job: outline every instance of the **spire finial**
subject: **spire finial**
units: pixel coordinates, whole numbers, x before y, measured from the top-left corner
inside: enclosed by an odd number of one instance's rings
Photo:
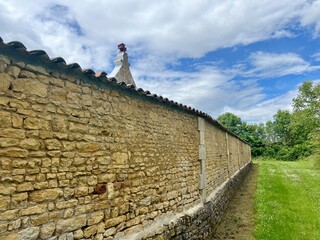
[[[127,51],[126,47],[124,43],[120,43],[118,46],[119,51],[122,52],[126,52]]]

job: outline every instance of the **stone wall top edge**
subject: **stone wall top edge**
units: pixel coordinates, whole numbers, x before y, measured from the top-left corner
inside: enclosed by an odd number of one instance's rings
[[[204,118],[209,123],[217,127],[231,135],[248,144],[248,143],[222,125],[208,114],[186,105],[168,99],[141,88],[137,88],[132,85],[128,85],[123,82],[119,82],[114,78],[108,78],[105,72],[96,73],[91,69],[82,69],[78,63],[67,64],[65,60],[62,57],[50,58],[44,50],[38,50],[28,51],[22,43],[16,41],[4,43],[0,36],[0,55],[3,55],[10,59],[12,64],[16,64],[26,70],[39,74],[67,79],[71,80],[76,77],[81,80],[88,81],[92,84],[99,84],[103,83],[111,87],[113,87],[119,90],[129,91],[135,95],[139,95],[173,108],[183,111],[185,111],[193,115]]]

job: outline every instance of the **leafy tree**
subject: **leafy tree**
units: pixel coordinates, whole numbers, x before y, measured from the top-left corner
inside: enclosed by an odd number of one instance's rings
[[[242,122],[241,118],[232,113],[228,112],[221,115],[216,119],[229,130],[238,135],[240,134],[242,130],[242,126],[243,122]]]

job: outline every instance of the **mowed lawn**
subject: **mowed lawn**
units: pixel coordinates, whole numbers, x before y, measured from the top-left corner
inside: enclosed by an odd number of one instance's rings
[[[266,161],[258,160],[259,168],[258,180],[254,206],[255,210],[255,226],[254,235],[257,240],[265,239],[276,240],[320,240],[320,170],[310,161],[303,160],[292,162],[265,160]]]

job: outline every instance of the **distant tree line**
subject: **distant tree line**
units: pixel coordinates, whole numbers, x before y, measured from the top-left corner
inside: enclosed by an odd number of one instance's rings
[[[252,149],[252,157],[262,156],[275,158],[283,160],[296,160],[302,157],[306,157],[315,154],[320,154],[320,84],[318,84],[307,81],[300,86],[297,97],[292,100],[293,111],[284,110],[280,110],[273,116],[273,120],[268,121],[265,123],[253,124],[249,124],[234,114],[229,112],[219,116],[217,120],[227,128],[249,143]]]

